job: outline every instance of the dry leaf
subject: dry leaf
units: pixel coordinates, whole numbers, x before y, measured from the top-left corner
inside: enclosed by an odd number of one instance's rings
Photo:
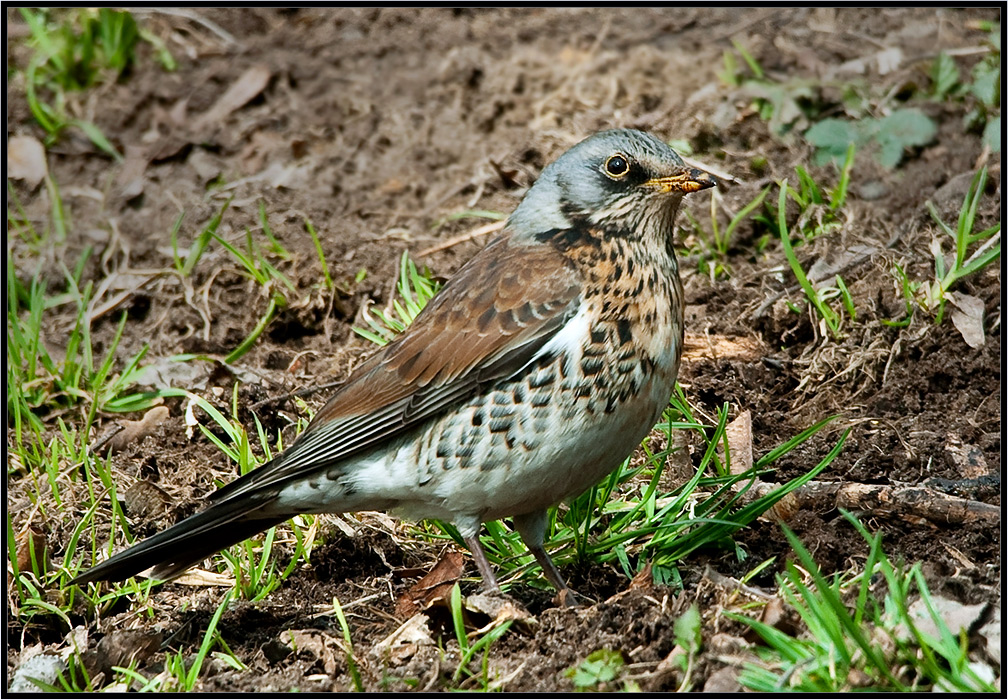
[[[94,650],[88,650],[80,656],[91,678],[103,672],[108,678],[112,671],[112,666],[129,667],[132,663],[141,664],[160,648],[162,633],[156,630],[134,629],[119,629],[111,632],[101,639]]]
[[[121,420],[122,429],[108,440],[102,447],[102,455],[114,451],[119,451],[153,433],[155,429],[169,417],[169,409],[164,406],[156,406],[148,411],[140,421]]]
[[[447,606],[452,587],[461,577],[463,569],[463,554],[457,550],[449,548],[430,572],[399,597],[396,604],[396,616],[402,619],[410,618],[417,613],[427,609],[436,604]]]
[[[129,487],[123,495],[123,500],[126,512],[132,520],[144,522],[153,521],[158,524],[166,527],[170,523],[158,521],[165,521],[170,509],[171,495],[149,480],[139,480]]]
[[[30,136],[16,136],[8,139],[7,166],[7,178],[24,180],[33,189],[39,185],[48,173],[45,150],[41,142]]]
[[[478,593],[465,598],[464,605],[466,610],[482,614],[491,618],[491,622],[480,631],[486,631],[498,626],[505,621],[512,620],[527,623],[534,622],[534,617],[519,603],[508,597],[493,593]]]
[[[634,575],[628,587],[628,590],[648,590],[653,588],[653,582],[652,565],[649,560],[642,569]]]
[[[121,196],[128,200],[132,199],[143,193],[145,182],[145,172],[150,159],[148,150],[145,146],[129,145],[125,148],[124,159],[116,179],[116,183],[119,187]]]
[[[972,348],[982,347],[985,341],[983,322],[984,303],[979,299],[973,296],[956,292],[951,292],[946,295],[948,300],[954,307],[951,314],[952,321],[956,328],[961,334],[965,342]]]
[[[683,346],[682,360],[687,363],[694,362],[705,359],[752,360],[760,358],[760,347],[757,341],[748,337],[732,337],[714,334],[704,335],[686,333]]]
[[[957,601],[938,595],[932,594],[931,602],[938,616],[942,620],[953,636],[957,637],[963,629],[968,632],[979,622],[988,607],[988,603],[980,603],[973,605],[965,605]],[[914,625],[920,632],[936,639],[940,638],[937,626],[926,604],[922,599],[918,599],[908,607],[908,614]],[[910,639],[910,631],[902,624],[897,630],[897,636],[904,639]]]
[[[703,692],[719,694],[741,693],[744,689],[739,682],[738,678],[741,672],[740,668],[736,666],[724,666],[707,677],[703,684]]]
[[[258,64],[250,67],[228,88],[207,112],[197,118],[192,128],[197,134],[209,126],[216,126],[234,111],[242,107],[264,90],[271,76],[270,70],[266,65]]]
[[[979,478],[990,472],[982,451],[978,446],[964,443],[958,435],[948,434],[945,452],[950,462],[955,465],[962,477],[967,478]]]
[[[47,554],[47,541],[44,532],[34,525],[30,525],[16,536],[17,563],[19,572],[29,572],[33,570],[32,564],[33,556],[38,569],[38,574],[44,574],[47,570],[46,562]]]
[[[832,285],[835,280],[835,275],[841,272],[856,262],[870,257],[879,252],[879,247],[859,244],[838,250],[829,249],[817,258],[809,268],[806,277],[818,288],[820,283],[825,281]]]
[[[234,577],[230,575],[198,569],[190,569],[185,574],[173,579],[173,583],[192,586],[219,587],[232,587],[236,584]]]
[[[41,692],[40,688],[29,679],[33,678],[47,684],[59,687],[59,676],[67,667],[66,663],[57,655],[47,653],[34,656],[21,663],[14,672],[8,691],[13,694],[18,693],[37,693]]]
[[[307,652],[322,662],[325,673],[331,678],[335,676],[338,669],[336,658],[331,648],[333,646],[339,647],[336,639],[325,633],[318,630],[307,629],[309,630],[285,630],[280,635],[280,641],[289,646],[296,652]]]
[[[371,652],[393,665],[399,665],[413,657],[421,646],[433,646],[434,642],[429,629],[429,618],[422,613],[418,613],[405,622],[390,635],[375,645]]]

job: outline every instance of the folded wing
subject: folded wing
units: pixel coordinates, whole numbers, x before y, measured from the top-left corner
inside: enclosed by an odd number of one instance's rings
[[[553,246],[527,246],[513,242],[505,232],[469,261],[422,311],[406,331],[356,369],[293,444],[271,462],[216,491],[211,497],[217,502],[245,496],[267,496],[278,492],[283,486],[326,469],[418,425],[478,392],[482,387],[512,375],[528,364],[577,311],[581,286],[575,268]]]

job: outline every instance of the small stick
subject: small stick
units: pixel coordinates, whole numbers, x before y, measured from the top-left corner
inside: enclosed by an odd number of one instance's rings
[[[506,221],[495,221],[448,240],[425,249],[416,254],[417,257],[423,257],[433,253],[441,251],[457,245],[500,230],[505,226]]]
[[[745,182],[724,171],[695,159],[684,156],[680,156],[685,164],[691,167],[700,169],[708,172],[716,178],[734,184],[745,184]]]

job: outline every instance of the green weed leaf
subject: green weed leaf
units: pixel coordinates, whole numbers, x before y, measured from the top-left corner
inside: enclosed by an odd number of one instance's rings
[[[973,73],[974,81],[970,88],[971,92],[981,103],[990,108],[998,106],[1000,97],[999,91],[1001,74],[999,65],[982,62],[975,67]]]
[[[827,118],[815,124],[805,132],[805,139],[817,149],[814,159],[817,165],[823,165],[831,161],[839,164],[844,161],[848,148],[852,144],[859,144],[862,139],[861,133],[854,122],[833,118]]]
[[[958,83],[960,78],[959,71],[954,60],[948,54],[941,52],[933,64],[931,69],[932,91],[935,97],[941,99],[950,93]]]
[[[886,168],[894,168],[900,161],[906,148],[926,145],[932,141],[937,131],[934,121],[918,109],[910,108],[895,111],[879,121],[876,137],[880,148],[878,160]]]
[[[990,148],[991,152],[1001,152],[1001,116],[1000,115],[988,121],[984,129],[982,140],[984,145]]]
[[[702,620],[698,607],[694,602],[675,622],[673,628],[676,644],[688,652],[694,654],[700,650],[702,639]]]
[[[610,682],[616,678],[625,664],[621,654],[617,651],[606,649],[600,649],[590,653],[579,666],[568,670],[566,675],[571,678],[574,685],[580,689],[593,688],[602,683]]]

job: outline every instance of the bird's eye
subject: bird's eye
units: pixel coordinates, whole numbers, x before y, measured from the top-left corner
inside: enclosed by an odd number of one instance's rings
[[[626,176],[630,169],[629,163],[626,157],[618,153],[609,157],[604,164],[604,170],[607,175],[617,179]]]

